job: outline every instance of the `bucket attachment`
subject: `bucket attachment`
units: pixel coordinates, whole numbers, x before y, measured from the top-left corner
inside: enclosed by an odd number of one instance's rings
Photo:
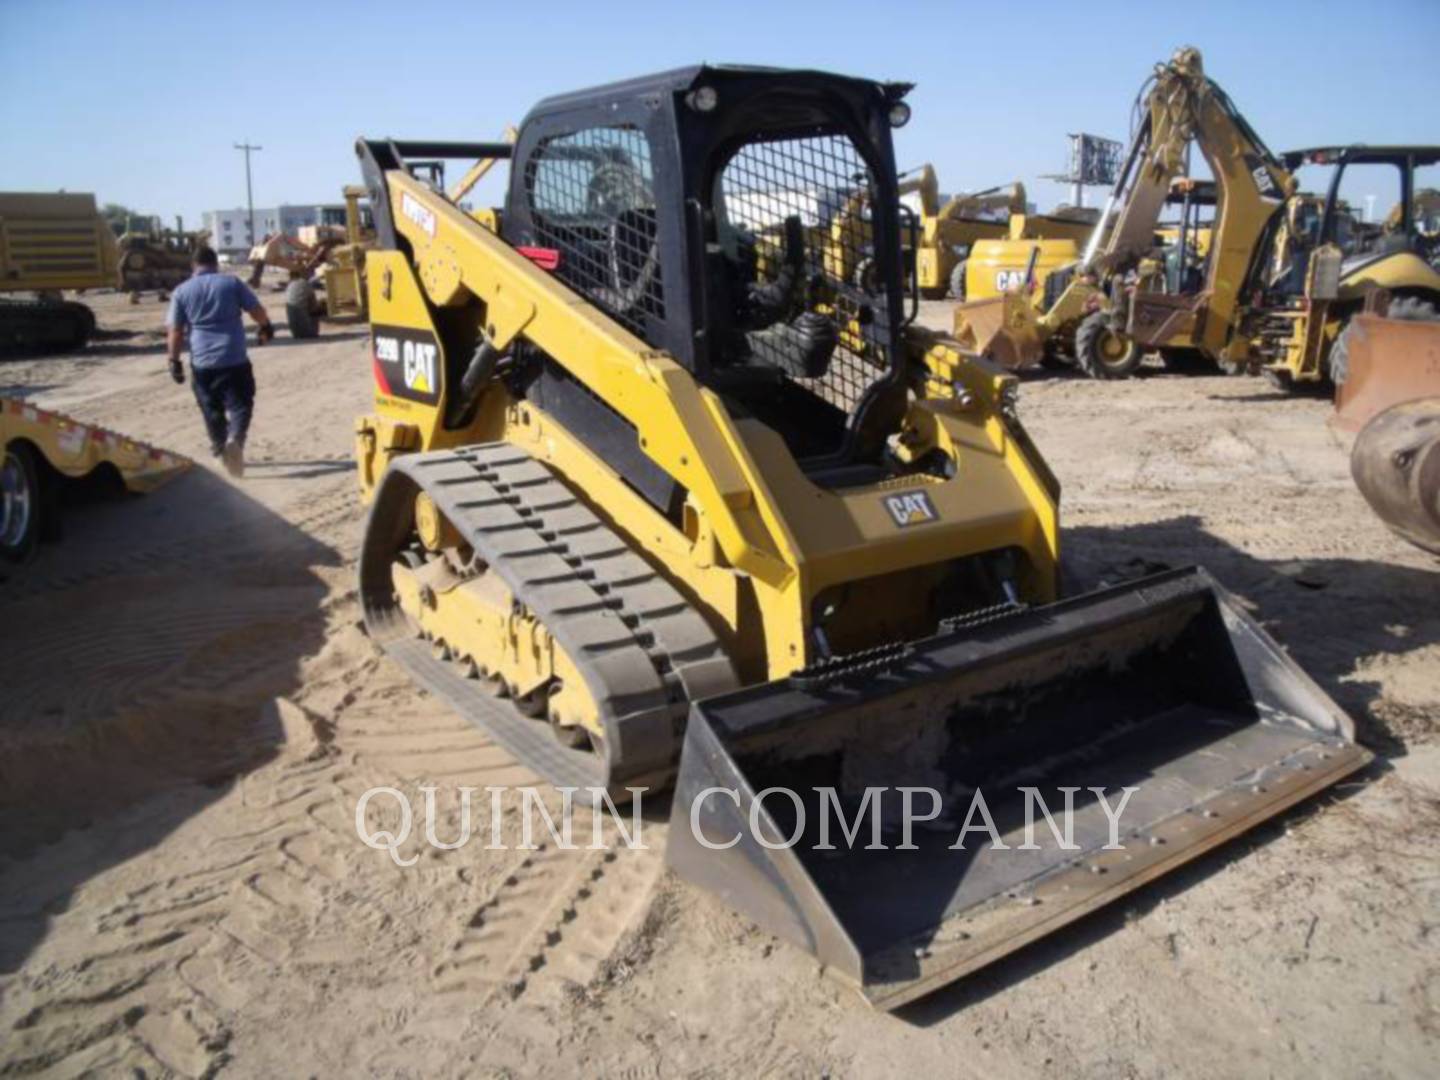
[[[1043,358],[1043,341],[1029,297],[1021,290],[1010,290],[998,296],[956,304],[953,315],[952,335],[965,351],[980,355],[1010,372],[1039,366]]]
[[[1350,319],[1345,378],[1337,390],[1334,423],[1343,430],[1358,431],[1373,417],[1399,403],[1430,397],[1440,397],[1440,323],[1394,319],[1361,312]]]
[[[782,680],[701,701],[690,710],[666,855],[679,875],[712,891],[765,930],[809,951],[877,1008],[893,1009],[999,958],[1200,855],[1365,765],[1372,755],[1354,744],[1352,722],[1203,571],[1188,568],[1038,608],[971,620],[934,637],[823,664]],[[1073,801],[1070,842],[1064,846],[1066,788]]]

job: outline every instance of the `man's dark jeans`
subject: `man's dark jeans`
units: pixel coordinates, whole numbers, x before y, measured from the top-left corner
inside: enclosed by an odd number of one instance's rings
[[[211,369],[191,370],[193,389],[207,428],[213,453],[219,456],[227,442],[234,442],[243,447],[251,420],[256,388],[252,365],[247,363]]]

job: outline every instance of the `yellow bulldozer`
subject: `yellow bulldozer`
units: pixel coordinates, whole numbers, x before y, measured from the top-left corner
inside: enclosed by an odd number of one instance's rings
[[[196,250],[208,242],[209,234],[206,230],[186,231],[178,218],[174,229],[164,228],[157,217],[151,217],[140,222],[130,221],[117,242],[119,257],[117,285],[120,290],[128,293],[131,303],[138,303],[142,292],[153,291],[161,301],[168,298],[169,292],[189,278],[193,269],[192,261]]]
[[[1068,355],[1091,376],[1115,379],[1135,372],[1147,350],[1178,358],[1198,353],[1228,371],[1263,372],[1284,388],[1334,377],[1332,351],[1350,318],[1363,309],[1367,295],[1382,288],[1407,302],[1416,318],[1434,318],[1440,298],[1440,274],[1431,264],[1438,239],[1426,232],[1415,211],[1412,191],[1416,170],[1440,162],[1440,146],[1326,147],[1278,156],[1270,151],[1219,85],[1205,74],[1199,50],[1185,48],[1157,69],[1138,100],[1141,121],[1101,219],[1077,264],[1051,275],[1042,294],[1023,287],[996,299],[956,308],[956,338],[1012,368],[1036,365],[1054,339],[1069,343]],[[1348,169],[1369,165],[1394,166],[1402,194],[1398,221],[1384,230],[1355,229],[1340,188]],[[1156,227],[1178,180],[1184,180],[1193,143],[1214,176],[1211,200],[1184,200],[1175,240],[1168,250]],[[1324,195],[1300,193],[1295,171],[1306,164],[1334,168]],[[1203,255],[1193,240],[1204,227],[1208,242]],[[1199,225],[1201,213],[1214,214],[1210,225]]]
[[[907,86],[808,71],[696,66],[540,101],[512,144],[361,139],[356,146],[377,229],[366,263],[375,409],[356,421],[356,457],[367,513],[358,580],[368,634],[396,663],[549,781],[603,804],[673,787],[667,859],[683,878],[714,891],[762,927],[807,950],[879,1008],[896,1008],[1153,879],[1348,774],[1368,760],[1347,717],[1202,569],[1173,571],[1083,595],[1060,596],[1059,487],[1019,418],[1015,377],[909,321],[892,128],[908,120]],[[873,279],[865,285],[827,271],[829,245],[805,218],[818,192],[864,193]],[[496,212],[467,212],[417,160],[510,161],[506,202]],[[1032,794],[1056,808],[1078,793],[1070,845],[1023,845]],[[956,836],[981,791],[996,844]]]

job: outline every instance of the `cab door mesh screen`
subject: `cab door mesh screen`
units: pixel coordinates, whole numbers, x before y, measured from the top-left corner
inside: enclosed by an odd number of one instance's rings
[[[539,245],[560,251],[556,275],[573,289],[589,297],[639,336],[646,337],[646,318],[664,319],[652,165],[649,143],[643,132],[629,125],[589,128],[542,141],[526,165],[525,183]]]
[[[870,329],[887,302],[884,283],[876,278],[869,210],[873,188],[871,172],[852,142],[843,134],[747,143],[723,166],[714,196],[722,243],[733,260],[749,264],[750,286],[763,288],[780,280],[797,231],[803,247],[802,272],[783,309],[769,326],[748,329],[738,348],[747,355],[730,358],[739,363],[771,366],[843,412],[851,413],[871,384],[888,372],[891,362],[885,342]],[[808,376],[798,353],[803,347],[803,337],[788,331],[806,311],[826,316],[839,339],[824,374]]]

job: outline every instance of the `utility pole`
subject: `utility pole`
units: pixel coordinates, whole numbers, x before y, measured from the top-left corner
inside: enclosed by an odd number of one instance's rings
[[[263,147],[247,143],[234,144],[235,149],[243,151],[245,155],[247,194],[247,202],[249,221],[249,239],[252,246],[258,241],[255,230],[250,156],[252,152],[261,151]]]

